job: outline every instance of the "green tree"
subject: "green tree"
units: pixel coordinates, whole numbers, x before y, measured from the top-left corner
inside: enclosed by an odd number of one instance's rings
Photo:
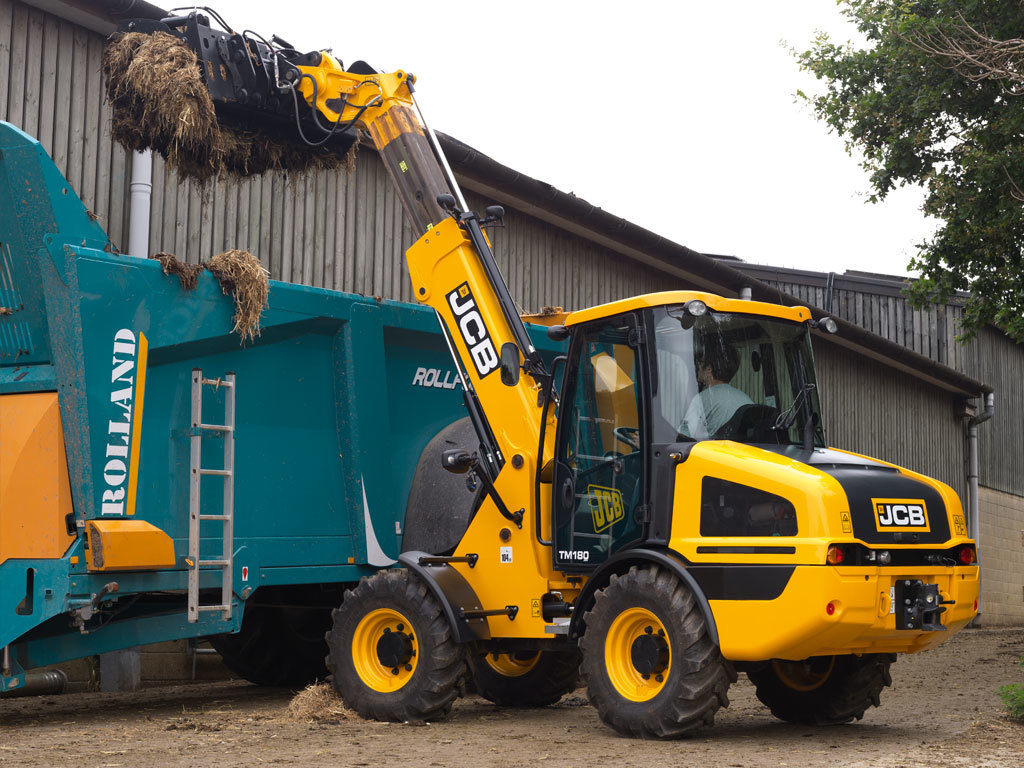
[[[821,34],[807,51],[797,54],[801,66],[825,83],[824,92],[807,97],[816,115],[846,140],[848,149],[861,149],[873,188],[872,201],[878,201],[898,185],[920,184],[927,190],[924,212],[941,220],[935,236],[920,245],[911,265],[923,275],[908,291],[915,305],[946,301],[958,291],[968,291],[962,332],[969,337],[991,322],[1019,341],[1024,340],[1024,40],[1024,3],[1017,0],[839,0],[840,8],[866,39],[865,44],[838,44]]]

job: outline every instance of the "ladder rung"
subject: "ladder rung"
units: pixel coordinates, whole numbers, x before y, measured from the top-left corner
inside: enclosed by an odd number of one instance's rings
[[[231,519],[231,515],[203,515],[199,515],[199,520],[218,520],[225,521]]]
[[[230,605],[201,605],[197,606],[197,611],[225,611],[230,609],[233,607]]]
[[[222,567],[231,565],[230,561],[222,559],[215,560],[202,560],[198,561],[198,567],[207,566],[217,566]]]
[[[199,471],[201,475],[231,476],[232,474],[231,470],[215,469],[202,469],[202,467]]]
[[[222,432],[231,432],[235,430],[233,426],[199,423],[196,427],[197,429]]]
[[[217,387],[234,387],[233,383],[227,381],[222,379],[212,379],[202,378],[202,384]]]

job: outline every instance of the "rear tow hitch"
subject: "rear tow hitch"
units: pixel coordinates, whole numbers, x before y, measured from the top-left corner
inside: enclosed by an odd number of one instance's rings
[[[954,602],[941,600],[937,584],[926,584],[920,580],[903,579],[894,584],[896,615],[896,629],[932,631],[946,631],[946,627],[942,625],[940,617],[946,610],[945,606]]]

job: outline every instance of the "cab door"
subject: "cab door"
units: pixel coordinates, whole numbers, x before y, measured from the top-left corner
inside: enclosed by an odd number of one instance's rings
[[[637,316],[628,314],[589,324],[575,332],[559,408],[553,492],[554,533],[553,550],[555,568],[565,571],[588,571],[604,562],[611,554],[643,537],[643,509],[646,499],[646,457],[648,440],[644,402],[643,349]]]

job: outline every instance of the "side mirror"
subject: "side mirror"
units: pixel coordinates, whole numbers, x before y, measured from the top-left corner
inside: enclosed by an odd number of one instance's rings
[[[455,474],[465,474],[470,469],[474,462],[473,455],[462,449],[454,449],[443,452],[442,456],[442,465],[444,469]]]
[[[517,345],[513,342],[507,342],[502,345],[500,353],[500,374],[502,383],[508,386],[514,386],[519,383],[520,367],[520,351]]]
[[[569,338],[570,330],[563,325],[553,325],[548,327],[547,334],[549,338],[555,341],[562,341]]]

